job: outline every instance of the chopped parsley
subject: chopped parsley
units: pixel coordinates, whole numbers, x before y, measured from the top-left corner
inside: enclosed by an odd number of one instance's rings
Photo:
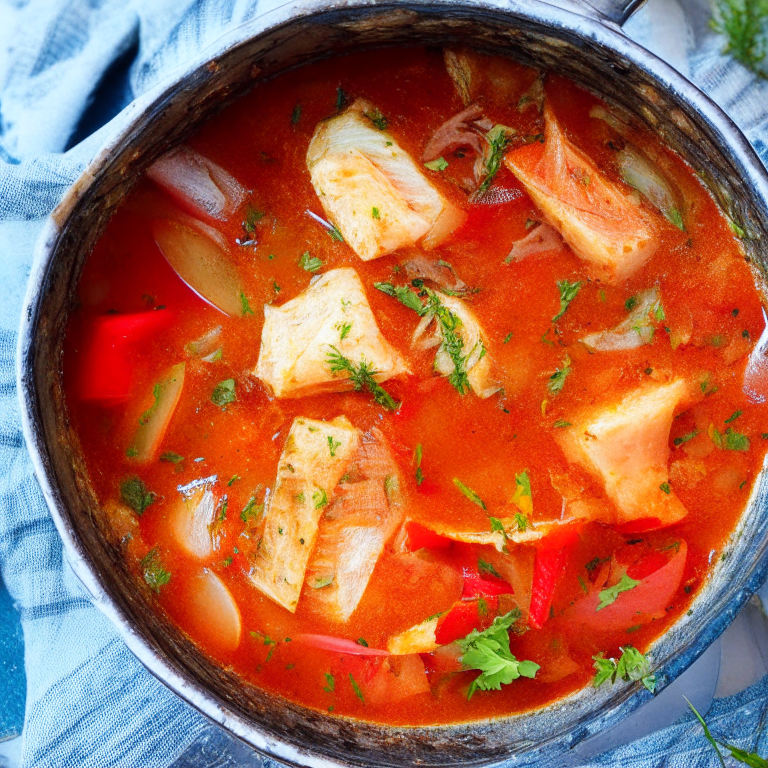
[[[313,494],[312,499],[315,505],[315,509],[320,509],[328,504],[328,500],[327,495],[325,489],[320,488]]]
[[[254,311],[250,307],[248,299],[244,292],[241,291],[240,296],[242,312],[242,316],[255,315]]]
[[[361,637],[356,640],[357,644],[363,647],[369,647],[369,645],[367,641],[362,637]]]
[[[479,506],[484,510],[487,509],[486,505],[476,492],[474,491],[457,478],[453,478],[453,482],[456,488],[468,499],[475,504]]]
[[[249,498],[249,500],[245,506],[241,511],[240,516],[241,520],[246,523],[252,522],[256,523],[260,521],[264,511],[264,504],[258,504],[255,495]]]
[[[624,574],[619,582],[615,585],[599,592],[599,598],[600,601],[596,609],[598,611],[603,609],[616,602],[619,595],[636,587],[640,582]]]
[[[323,688],[323,690],[329,693],[334,692],[335,688],[335,679],[332,673],[325,673],[324,677],[325,677],[326,684]]]
[[[516,484],[516,489],[512,501],[524,515],[529,515],[533,513],[532,496],[530,481],[527,470],[520,473],[516,474],[515,480]],[[525,530],[524,526],[521,530]]]
[[[749,450],[750,446],[750,442],[747,436],[741,433],[735,432],[732,427],[728,427],[724,433],[720,433],[711,423],[709,430],[709,435],[713,442],[719,449],[725,450],[745,452]]]
[[[637,305],[638,301],[637,296],[632,296],[625,301],[625,311],[629,312]]]
[[[362,692],[358,684],[351,673],[349,673],[349,678],[351,686],[355,694],[360,700],[365,705],[365,700]]]
[[[308,251],[299,258],[299,266],[305,270],[310,272],[314,272],[320,269],[323,265],[323,261],[318,257],[312,257]]]
[[[335,457],[337,448],[341,446],[341,442],[336,440],[330,435],[328,435],[328,441],[329,449],[331,457]]]
[[[326,230],[329,236],[333,241],[340,242],[344,242],[344,238],[342,234],[336,224],[332,224],[330,229]]]
[[[381,112],[378,108],[374,108],[371,111],[363,113],[377,129],[383,131],[387,128],[389,121]]]
[[[143,481],[138,477],[134,476],[123,481],[120,486],[120,494],[122,501],[132,509],[139,515],[142,515],[147,508],[156,500],[156,494],[147,490]]]
[[[421,444],[417,444],[414,453],[415,475],[417,485],[421,485],[424,480],[424,475],[421,466],[423,451]]]
[[[211,395],[212,402],[223,409],[229,404],[236,400],[236,384],[235,380],[230,378],[219,382],[214,389]]]
[[[469,700],[477,690],[500,690],[502,684],[508,684],[520,677],[534,678],[540,666],[532,661],[519,661],[511,652],[509,646],[509,629],[520,617],[520,611],[516,609],[500,617],[496,617],[490,627],[483,631],[473,630],[463,639],[456,641],[462,651],[461,662],[467,670],[477,670],[482,673],[471,683],[468,692]]]
[[[581,282],[570,283],[568,280],[557,281],[557,287],[560,294],[560,310],[552,319],[553,323],[560,319],[567,310],[570,304],[578,294],[582,284]]]
[[[738,418],[744,413],[740,410],[736,410],[728,419],[725,420],[724,424],[729,424],[736,420]]]
[[[661,491],[666,494],[669,495],[671,492],[671,488],[669,483],[668,482],[664,482],[659,486]]]
[[[291,118],[291,125],[296,126],[301,118],[302,110],[302,105],[298,102],[294,107],[292,111]]]
[[[350,332],[352,327],[352,322],[346,322],[348,323],[338,324],[334,327],[340,331],[340,340],[344,340]]]
[[[241,479],[239,475],[235,473],[230,479],[226,485],[231,486],[236,482]]]
[[[459,317],[444,306],[435,292],[428,291],[427,313],[433,316],[437,321],[442,341],[442,347],[448,354],[454,366],[454,370],[448,376],[449,381],[456,390],[462,395],[469,391],[470,387],[466,369],[466,361],[468,356],[463,355],[463,340],[456,330],[463,324]]]
[[[673,444],[677,447],[687,442],[697,436],[698,431],[695,427],[691,432],[674,439]]]
[[[572,370],[570,357],[566,353],[562,367],[555,370],[555,371],[549,378],[547,385],[548,391],[554,395],[558,394],[563,388],[566,379]]]
[[[168,451],[161,454],[160,461],[168,463],[177,464],[181,463],[184,459],[184,457],[172,451]]]
[[[242,223],[242,228],[246,234],[253,234],[255,231],[255,226],[260,220],[264,218],[265,213],[254,208],[253,206],[249,205],[247,210],[245,219]]]
[[[437,159],[429,162],[424,163],[425,167],[430,170],[440,172],[444,171],[445,169],[449,167],[449,164],[442,156]]]
[[[167,585],[171,578],[171,573],[165,569],[161,560],[158,549],[157,546],[148,552],[142,559],[140,563],[144,579],[147,584],[154,592],[159,593],[162,586]]]
[[[506,530],[503,524],[500,519],[489,515],[489,520],[491,527],[491,532],[501,533],[505,541],[508,540],[508,535]]]
[[[334,581],[335,577],[334,574],[330,574],[318,577],[317,576],[311,586],[315,589],[321,589],[331,585]]]
[[[478,558],[478,570],[480,574],[487,574],[500,579],[502,578],[498,572],[492,564],[488,562],[481,558]]]
[[[507,343],[509,342],[513,335],[513,332],[509,332],[504,338],[502,343],[506,344]]]
[[[378,208],[374,206],[373,208],[372,206],[372,218],[380,221],[381,217],[380,212]]]
[[[333,345],[329,345],[331,351],[327,352],[327,362],[333,376],[340,372],[346,372],[356,391],[367,390],[381,406],[388,410],[395,411],[399,405],[392,397],[375,379],[377,372],[373,367],[363,359],[357,366],[347,358]]]
[[[557,420],[553,423],[553,427],[558,428],[566,428],[572,426],[572,423],[568,421],[564,420]]]
[[[630,645],[621,648],[622,654],[618,662],[614,658],[606,659],[600,654],[593,657],[596,673],[592,684],[596,689],[609,680],[613,684],[619,679],[629,682],[639,680],[651,693],[655,692],[656,682],[655,675],[651,674],[650,663],[646,656]]]
[[[518,512],[519,513],[515,513],[515,519],[519,532],[523,532],[527,530],[528,524],[528,520],[526,515]]]
[[[374,283],[374,287],[380,291],[395,298],[405,306],[421,315],[425,315],[425,309],[423,303],[415,293],[408,288],[403,286],[395,286],[389,282]]]
[[[497,123],[485,136],[488,146],[484,158],[484,169],[485,177],[479,187],[478,192],[482,193],[487,191],[493,182],[500,168],[504,154],[509,145],[510,141],[508,134],[510,130],[505,126]]]
[[[139,418],[139,425],[146,425],[149,421],[157,409],[159,404],[162,391],[162,385],[159,383],[155,383],[153,387],[153,403],[147,410],[143,412]]]

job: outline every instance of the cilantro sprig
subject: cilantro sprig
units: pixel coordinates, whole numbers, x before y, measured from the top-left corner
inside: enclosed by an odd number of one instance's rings
[[[560,310],[552,319],[553,323],[559,320],[567,310],[570,304],[576,297],[580,290],[582,283],[578,282],[571,283],[567,280],[557,281],[557,286],[560,296]]]
[[[374,367],[363,359],[356,365],[348,358],[343,355],[335,346],[329,344],[330,350],[327,354],[327,361],[332,375],[342,372],[346,372],[356,391],[367,390],[373,396],[375,401],[387,410],[394,411],[399,407],[399,403],[374,379],[377,373]]]
[[[624,574],[619,582],[615,585],[599,592],[599,598],[600,602],[595,610],[598,611],[603,609],[616,602],[619,595],[636,587],[640,582]]]
[[[171,573],[164,569],[157,546],[148,552],[140,562],[140,566],[142,570],[144,579],[147,584],[154,592],[159,593],[162,586],[167,585],[171,578]]]
[[[514,609],[505,615],[495,618],[491,626],[482,631],[474,630],[463,639],[456,641],[463,652],[460,661],[467,670],[477,670],[482,673],[470,684],[468,696],[469,700],[477,690],[500,690],[502,684],[508,684],[521,677],[534,678],[540,666],[533,661],[519,660],[511,653],[509,646],[509,629],[520,619],[520,609]]]
[[[156,500],[156,493],[147,490],[143,481],[138,477],[134,476],[123,481],[120,486],[120,494],[122,501],[135,511],[138,515],[142,515],[147,508]]]
[[[650,660],[633,646],[628,645],[621,648],[622,654],[618,661],[612,658],[605,658],[601,653],[593,657],[596,673],[592,683],[595,689],[609,681],[613,684],[620,679],[627,682],[639,680],[651,693],[655,692],[656,684],[656,677],[651,672]]]

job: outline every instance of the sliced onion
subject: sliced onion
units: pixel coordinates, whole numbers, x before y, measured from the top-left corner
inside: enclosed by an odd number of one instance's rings
[[[190,555],[199,559],[205,559],[213,553],[213,543],[210,528],[214,521],[215,511],[215,501],[212,491],[204,486],[193,491],[187,496],[179,498],[170,516],[171,531],[178,544]]]
[[[624,181],[643,195],[650,203],[656,207],[669,222],[682,231],[685,231],[685,226],[675,191],[660,169],[645,156],[628,145],[618,153],[617,158],[618,167],[621,177]]]
[[[160,220],[153,223],[152,231],[158,246],[168,262],[186,284],[200,296],[225,314],[236,317],[242,313],[242,299],[243,291],[239,277],[225,250],[223,238],[219,233],[204,224],[187,220],[183,224],[173,220]]]
[[[562,248],[564,243],[557,231],[545,223],[541,223],[523,238],[513,243],[510,253],[505,259],[505,263],[510,263],[514,261],[520,261],[526,257]]]
[[[223,650],[235,650],[240,643],[242,624],[239,609],[230,591],[220,578],[213,571],[206,570],[193,578],[190,593],[187,600],[191,621],[201,635]]]
[[[611,330],[603,331],[591,334],[581,339],[582,343],[594,351],[614,351],[634,349],[652,342],[655,332],[655,327],[664,317],[658,290],[654,288],[641,292],[638,296],[638,303],[625,320]]]
[[[246,198],[246,190],[231,175],[218,165],[189,147],[180,147],[159,158],[146,172],[148,177],[168,192],[194,214],[220,220],[226,220],[233,215]]]
[[[386,656],[390,655],[388,651],[366,647],[351,640],[329,636],[316,634],[300,634],[292,636],[293,641],[323,650],[345,654],[364,656]]]
[[[461,147],[468,147],[479,156],[483,156],[483,140],[482,135],[470,125],[482,117],[482,108],[476,104],[472,104],[465,109],[442,124],[431,137],[424,150],[422,157],[423,162],[430,162]]]
[[[153,401],[139,419],[139,426],[136,431],[134,439],[131,446],[130,455],[139,462],[147,462],[154,459],[179,401],[184,383],[186,363],[180,363],[172,367],[161,380],[153,388]]]
[[[219,325],[213,328],[194,341],[190,342],[186,345],[185,350],[192,356],[197,357],[207,362],[211,362],[213,357],[220,349],[220,339],[223,327]]]

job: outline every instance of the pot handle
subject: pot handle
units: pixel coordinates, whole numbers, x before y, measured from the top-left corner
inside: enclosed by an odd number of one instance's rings
[[[630,17],[635,12],[644,4],[646,0],[582,0],[588,5],[596,11],[598,15],[602,20],[614,23],[621,27]]]

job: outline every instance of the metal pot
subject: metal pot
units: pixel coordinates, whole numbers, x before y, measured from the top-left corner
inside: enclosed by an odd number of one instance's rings
[[[700,176],[725,213],[746,230],[745,249],[760,283],[764,284],[768,260],[760,245],[768,234],[768,175],[744,137],[716,105],[669,66],[622,35],[619,26],[643,0],[560,0],[559,8],[541,0],[368,0],[310,0],[299,5],[284,5],[234,30],[172,83],[141,98],[126,111],[122,128],[77,181],[47,222],[37,248],[19,338],[18,373],[24,431],[35,469],[73,569],[134,654],[159,679],[211,719],[263,753],[297,766],[485,765],[508,758],[510,765],[551,759],[620,720],[652,696],[638,683],[596,691],[589,688],[543,709],[496,721],[433,727],[386,727],[312,711],[257,689],[211,661],[152,606],[134,582],[107,535],[67,413],[62,393],[62,336],[82,266],[99,234],[140,173],[159,155],[194,131],[204,120],[262,80],[329,55],[378,46],[468,44],[490,53],[503,53],[535,67],[556,71],[636,116],[685,159]],[[737,531],[691,611],[655,644],[651,653],[661,689],[688,667],[724,629],[763,580],[768,569],[766,482],[763,472]]]

